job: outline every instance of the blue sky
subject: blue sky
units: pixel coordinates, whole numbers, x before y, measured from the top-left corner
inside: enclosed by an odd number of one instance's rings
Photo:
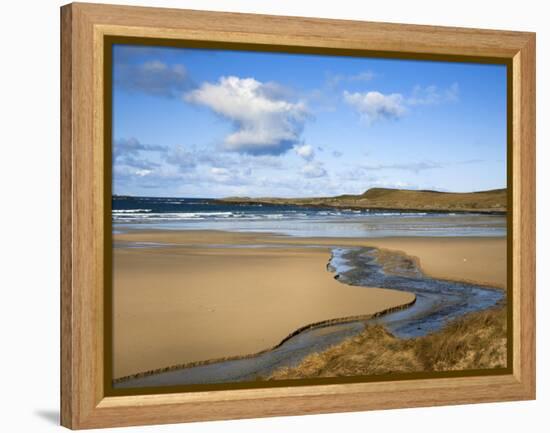
[[[267,53],[114,45],[113,52],[113,193],[120,194],[191,197],[256,196],[323,196],[362,192],[372,187],[387,187],[452,191],[472,191],[506,187],[506,68],[500,65]]]

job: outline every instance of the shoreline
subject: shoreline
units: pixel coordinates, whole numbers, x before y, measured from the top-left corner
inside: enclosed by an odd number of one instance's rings
[[[426,251],[411,257],[411,249],[423,247],[429,252],[434,250],[434,245],[440,245],[442,241],[447,244],[447,249],[457,250],[456,246],[459,244],[459,251],[467,246],[470,251],[474,241],[474,245],[480,245],[485,252],[494,250],[494,244],[500,245],[505,244],[505,240],[492,238],[439,238],[435,239],[431,238],[382,238],[378,239],[370,238],[359,239],[353,238],[304,238],[262,233],[250,233],[228,232],[211,230],[205,231],[184,230],[180,231],[168,230],[136,230],[114,235],[114,241],[133,242],[148,242],[153,239],[161,245],[155,248],[151,248],[146,246],[130,248],[126,247],[118,247],[113,250],[115,255],[124,252],[132,256],[144,259],[160,260],[165,265],[167,260],[177,259],[177,272],[187,276],[186,272],[201,272],[190,263],[180,263],[183,257],[186,262],[189,254],[200,261],[205,260],[209,263],[216,264],[220,260],[230,259],[236,255],[244,259],[231,262],[231,266],[244,267],[247,274],[254,273],[253,269],[248,269],[246,262],[252,259],[270,266],[288,258],[291,262],[307,258],[324,257],[322,268],[319,264],[307,271],[299,270],[303,276],[302,284],[311,278],[325,274],[338,285],[338,292],[345,287],[352,287],[336,279],[336,274],[327,269],[327,258],[332,256],[331,248],[341,246],[373,246],[377,248],[391,251],[392,253],[405,254],[416,262],[423,265]],[[342,315],[337,317],[319,320],[314,320],[304,325],[298,326],[286,334],[284,338],[279,337],[278,342],[271,345],[263,345],[264,349],[244,351],[245,353],[226,356],[217,356],[185,362],[166,363],[164,367],[159,367],[136,369],[132,372],[115,376],[114,383],[123,383],[132,379],[196,366],[207,365],[225,361],[252,358],[259,354],[269,352],[280,346],[291,338],[310,329],[328,327],[340,324],[367,320],[393,311],[406,309],[415,303],[416,298],[410,293],[388,289],[379,289],[368,287],[354,287],[360,291],[364,290],[363,295],[370,293],[375,298],[386,303],[386,307],[368,311],[367,313]],[[213,336],[207,333],[203,335],[203,329],[196,328],[201,321],[181,329],[184,334],[172,333],[173,337],[160,334],[161,339],[165,337],[169,347],[198,344],[202,347],[203,345],[198,338],[193,338],[189,332],[191,332],[208,339],[207,335]],[[388,293],[396,292],[414,297],[406,301],[397,302],[397,298],[393,301],[389,301]],[[147,340],[157,344],[156,339],[146,338],[142,341],[143,334],[136,332],[136,346],[148,345]],[[337,296],[332,300],[320,301],[312,298],[316,301],[328,304],[343,301],[336,291],[330,296]],[[299,323],[299,318],[308,315],[310,307],[299,307],[306,310],[300,311],[293,323]],[[140,314],[130,308],[132,304],[138,305],[133,296],[126,301],[131,312]],[[145,322],[155,321],[165,315],[156,315],[145,318]],[[495,288],[501,285],[493,279],[488,286]],[[233,249],[228,253],[228,247],[237,244],[244,248]],[[122,348],[123,353],[131,359],[140,355],[132,355]],[[208,318],[203,324],[207,324],[210,329],[215,327]],[[280,294],[282,298],[291,300],[293,295]],[[427,274],[432,274],[422,265],[421,270]],[[281,317],[286,317],[287,310],[283,308]],[[179,321],[184,313],[180,312],[175,320]],[[318,296],[316,287],[310,296]],[[226,323],[222,320],[219,324],[223,330]],[[280,287],[276,284],[272,290],[278,292]],[[223,279],[220,288],[225,286],[226,275]],[[171,356],[175,360],[186,356]],[[146,335],[150,329],[141,328]],[[214,305],[219,296],[215,295],[213,299]],[[395,248],[396,244],[402,246],[406,244],[404,248]],[[258,244],[262,244],[261,248],[251,248]],[[151,294],[142,299],[151,300]],[[168,239],[170,245],[162,246]],[[273,274],[273,278],[278,278],[279,274]],[[303,305],[308,305],[312,300],[308,298],[308,302]],[[320,248],[307,248],[312,245]],[[248,332],[245,328],[240,334]],[[136,353],[134,348],[128,352]],[[182,284],[194,284],[186,281]],[[234,346],[228,346],[233,352]],[[214,248],[209,247],[213,244],[217,244]],[[187,310],[194,314],[195,310]],[[170,334],[170,329],[166,329],[167,333]],[[186,270],[180,268],[183,264]],[[471,278],[477,283],[477,278]],[[269,333],[269,327],[264,328]],[[138,309],[144,307],[139,304]],[[165,359],[160,355],[158,359]],[[277,322],[281,319],[273,319]],[[286,269],[285,265],[281,269]],[[451,280],[457,279],[447,278]]]
[[[209,229],[158,229],[154,228],[144,229],[131,229],[113,235],[113,238],[133,242],[157,241],[159,245],[172,246],[190,245],[189,238],[193,241],[192,246],[208,245],[203,239],[212,236],[217,239],[228,235],[243,247],[258,244],[266,248],[273,246],[289,246],[298,247],[303,246],[328,247],[373,247],[384,250],[405,255],[415,260],[419,268],[426,276],[453,281],[498,288],[506,292],[507,286],[506,264],[507,236],[462,236],[458,237],[446,236],[398,236],[359,238],[355,237],[323,237],[315,236],[307,237],[295,236],[273,232],[245,232]],[[452,244],[462,246],[477,241],[495,245],[488,253],[495,254],[499,248],[502,262],[498,274],[479,277],[479,271],[466,266],[470,260],[462,258],[462,263],[453,263],[458,269],[447,267],[442,271],[431,263],[439,254],[427,254],[424,248],[419,248],[414,244],[437,244],[438,249],[444,249],[442,255],[449,257],[454,256],[450,252],[453,248]],[[474,260],[480,260],[485,254],[474,255]],[[474,274],[471,279],[463,276]],[[215,245],[222,246],[223,241]]]
[[[423,267],[422,262],[419,256],[412,255],[402,250],[386,248],[378,248],[382,252],[387,252],[393,254],[403,255],[408,257],[414,262],[416,266],[425,276],[433,278],[441,278],[437,275],[433,274],[428,271]],[[449,278],[448,280],[453,282],[471,284],[486,288],[490,290],[497,290],[506,291],[506,285],[502,285],[497,283],[489,283],[473,279],[459,278]]]
[[[412,302],[415,296],[407,292],[384,288],[350,286],[337,281],[326,266],[330,256],[330,245],[325,245],[320,248],[309,248],[303,245],[276,245],[257,248],[223,248],[239,242],[242,235],[231,232],[187,232],[182,232],[166,247],[113,248],[113,332],[114,354],[113,377],[118,378],[175,365],[189,365],[193,362],[237,357],[253,354],[278,345],[287,336],[309,324],[350,317],[369,317],[381,311]],[[143,232],[113,236],[116,241],[138,241]],[[175,232],[157,231],[152,234],[158,243],[165,243],[167,237],[171,238]],[[254,245],[260,243],[253,237],[247,236],[247,245]]]
[[[371,206],[367,207],[354,205],[307,204],[291,203],[266,202],[259,200],[242,200],[210,199],[213,203],[244,205],[259,205],[271,207],[284,206],[293,206],[301,208],[305,208],[333,210],[335,209],[342,210],[350,210],[370,212],[394,212],[402,214],[415,213],[440,214],[466,214],[495,215],[504,216],[508,214],[507,210],[498,209],[494,210],[490,209],[464,208],[460,209],[420,208],[410,207],[412,208],[384,207]]]

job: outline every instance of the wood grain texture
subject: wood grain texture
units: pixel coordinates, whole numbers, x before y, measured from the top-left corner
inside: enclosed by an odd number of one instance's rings
[[[535,144],[536,120],[535,73],[535,36],[514,56],[513,63],[514,74],[513,79],[513,165],[514,201],[513,206],[515,219],[514,236],[513,280],[514,350],[514,375],[530,395],[535,398],[536,379],[535,372],[535,300],[536,296],[535,291],[536,266],[535,253],[536,203],[535,176],[536,166],[535,161],[536,153]]]
[[[73,4],[62,7],[61,122],[61,417],[62,425],[73,429],[84,428],[285,415],[530,399],[535,398],[535,36],[531,33],[300,18],[86,4]],[[513,61],[513,165],[512,169],[513,195],[513,374],[507,375],[256,389],[113,397],[105,397],[103,383],[103,234],[111,232],[104,219],[103,148],[103,36],[129,36],[253,44],[293,47],[384,52],[397,55],[423,55],[484,56]]]
[[[510,58],[523,46],[529,37],[530,33],[429,26],[363,22],[357,21],[291,17],[188,10],[83,4],[75,3],[76,7],[88,16],[93,22],[115,30],[118,35],[130,34],[134,36],[163,37],[169,38],[233,42],[252,42],[262,44],[370,50],[379,51],[439,54],[453,54]]]
[[[62,8],[61,13],[61,81],[60,85],[61,95],[61,151],[60,172],[61,218],[60,236],[61,254],[60,260],[61,266],[61,331],[61,387],[61,423],[68,427],[72,427],[72,416],[75,397],[72,366],[73,362],[72,337],[73,333],[72,324],[72,188],[72,129],[71,125],[72,101],[72,12],[70,8]]]

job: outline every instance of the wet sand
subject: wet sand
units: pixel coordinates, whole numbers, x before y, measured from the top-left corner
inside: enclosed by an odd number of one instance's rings
[[[415,297],[410,293],[392,290],[349,286],[337,281],[326,268],[330,255],[330,246],[361,245],[395,249],[418,257],[424,271],[438,277],[482,282],[494,286],[505,287],[506,244],[504,239],[492,238],[403,238],[372,239],[294,238],[273,235],[209,231],[135,231],[115,236],[114,263],[114,378],[166,367],[200,361],[252,354],[272,347],[298,328],[314,322],[351,316],[368,316],[383,310],[410,303]]]
[[[507,242],[505,237],[398,237],[376,238],[314,238],[292,237],[279,235],[199,230],[195,231],[157,230],[140,230],[114,236],[116,240],[138,242],[156,242],[180,244],[206,245],[210,244],[225,245],[288,245],[369,246],[403,252],[420,260],[420,265],[424,273],[433,277],[484,284],[505,289],[507,285],[506,268]]]
[[[114,354],[114,378],[120,377],[179,364],[252,354],[273,347],[298,328],[315,322],[352,316],[368,316],[381,311],[412,302],[415,296],[405,292],[386,289],[369,289],[349,286],[338,282],[326,268],[330,255],[330,248],[309,248],[301,246],[285,246],[228,248],[220,245],[233,243],[231,233],[223,240],[217,232],[211,237],[202,232],[201,241],[194,245],[129,247],[114,248],[113,324]],[[219,246],[207,246],[215,243]]]

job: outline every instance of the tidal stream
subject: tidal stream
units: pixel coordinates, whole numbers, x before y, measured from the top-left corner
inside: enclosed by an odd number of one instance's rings
[[[333,248],[331,258],[327,267],[341,283],[357,286],[386,288],[413,292],[416,296],[416,302],[408,308],[367,320],[335,324],[306,330],[290,338],[276,348],[253,356],[180,369],[129,379],[115,384],[114,388],[127,388],[254,381],[260,377],[266,377],[279,368],[297,365],[308,354],[321,351],[361,332],[366,324],[381,323],[397,338],[414,338],[438,331],[447,322],[464,314],[489,308],[503,300],[504,292],[496,288],[433,278],[424,274],[413,259],[405,255],[367,247],[348,248]]]

